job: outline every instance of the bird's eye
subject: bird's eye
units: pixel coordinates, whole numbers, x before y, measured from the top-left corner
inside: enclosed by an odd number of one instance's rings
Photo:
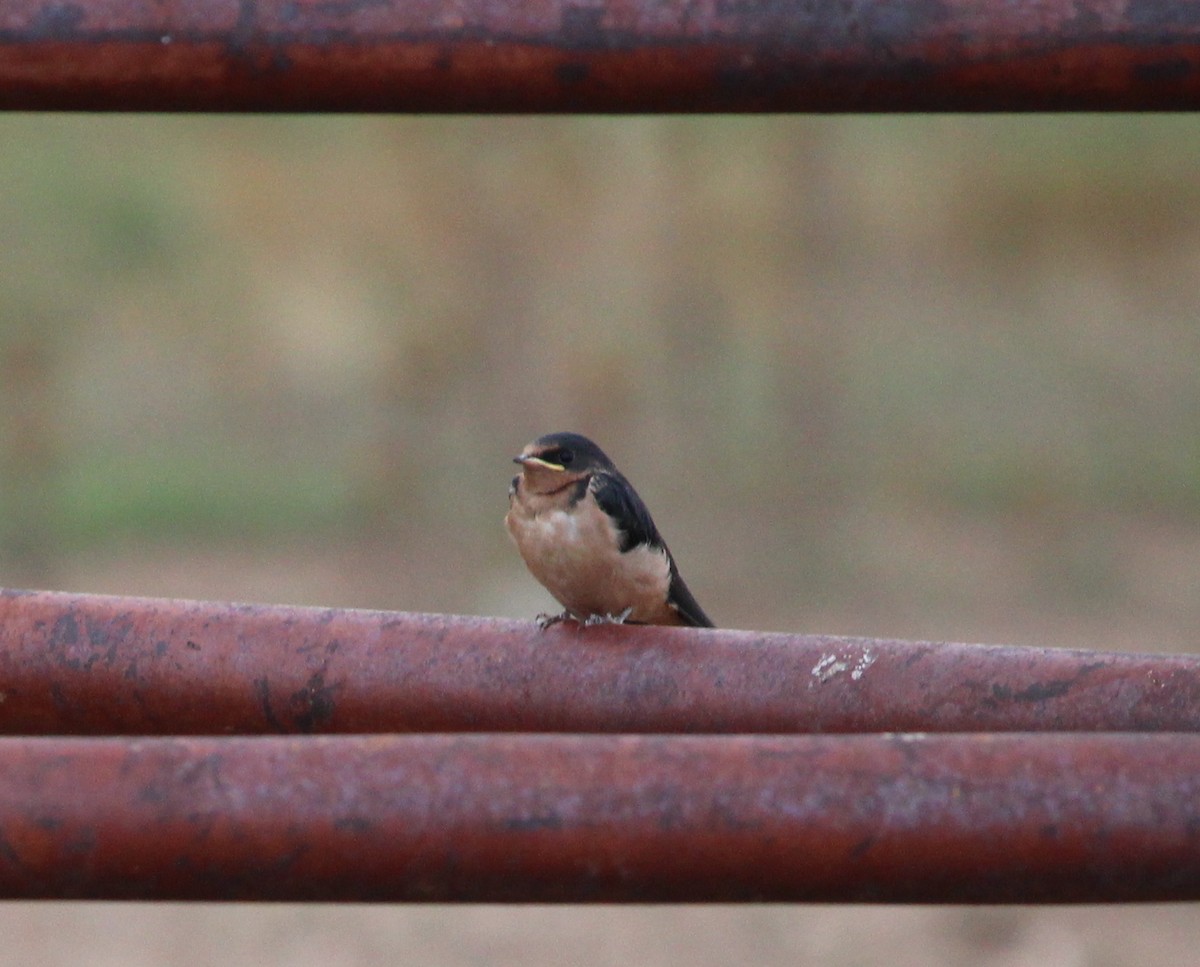
[[[574,459],[574,455],[572,451],[568,449],[559,450],[557,462],[564,466],[570,465]]]

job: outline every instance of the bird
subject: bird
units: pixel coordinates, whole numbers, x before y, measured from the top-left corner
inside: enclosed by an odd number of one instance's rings
[[[537,616],[541,628],[570,618],[582,624],[625,623],[714,627],[685,583],[644,502],[606,454],[593,441],[577,433],[559,432],[538,437],[513,460],[522,467],[511,483],[505,525],[530,572],[566,610],[562,614]]]

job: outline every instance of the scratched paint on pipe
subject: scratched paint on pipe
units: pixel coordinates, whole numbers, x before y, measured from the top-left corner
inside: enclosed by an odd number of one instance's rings
[[[1200,735],[1039,735],[985,736],[395,736],[150,739],[1,739],[0,751],[0,898],[547,902],[626,901],[1108,902],[1200,899]]]
[[[842,3],[785,3],[756,0],[619,0],[602,4],[569,0],[464,0],[451,6],[432,0],[390,4],[306,0],[171,0],[150,5],[137,0],[7,0],[0,11],[0,107],[11,109],[381,111],[862,111],[896,110],[1194,109],[1200,105],[1200,22],[1172,0],[1043,0],[1037,3],[988,0],[852,0]]]
[[[0,734],[173,734],[422,732],[801,733],[1000,731],[1200,731],[1200,656],[1159,656],[696,629],[562,625],[540,632],[532,622],[451,616],[8,591],[0,592]]]

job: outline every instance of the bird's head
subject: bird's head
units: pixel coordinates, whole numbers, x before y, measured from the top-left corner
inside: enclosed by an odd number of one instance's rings
[[[598,446],[585,437],[574,433],[555,433],[540,437],[526,446],[513,461],[521,465],[525,486],[534,493],[551,493],[564,488],[598,470],[614,468],[611,461]]]

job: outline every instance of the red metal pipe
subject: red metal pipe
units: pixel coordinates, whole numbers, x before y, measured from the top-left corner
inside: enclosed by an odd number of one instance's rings
[[[753,0],[521,0],[410,0],[400,3],[306,0],[6,0],[0,8],[0,109],[359,111],[777,111],[1098,110],[1197,109],[1200,105],[1200,20],[1176,0],[942,0],[938,2],[859,0],[835,3],[788,3]]]
[[[769,733],[907,731],[1200,731],[1200,658],[666,628],[557,626],[542,632],[531,622],[431,615],[0,591],[0,734],[151,734],[440,732],[461,731]]]
[[[0,898],[547,902],[636,901],[1106,902],[1200,900],[1200,736],[1062,735],[982,736],[699,737],[661,736],[429,736],[0,740]]]

